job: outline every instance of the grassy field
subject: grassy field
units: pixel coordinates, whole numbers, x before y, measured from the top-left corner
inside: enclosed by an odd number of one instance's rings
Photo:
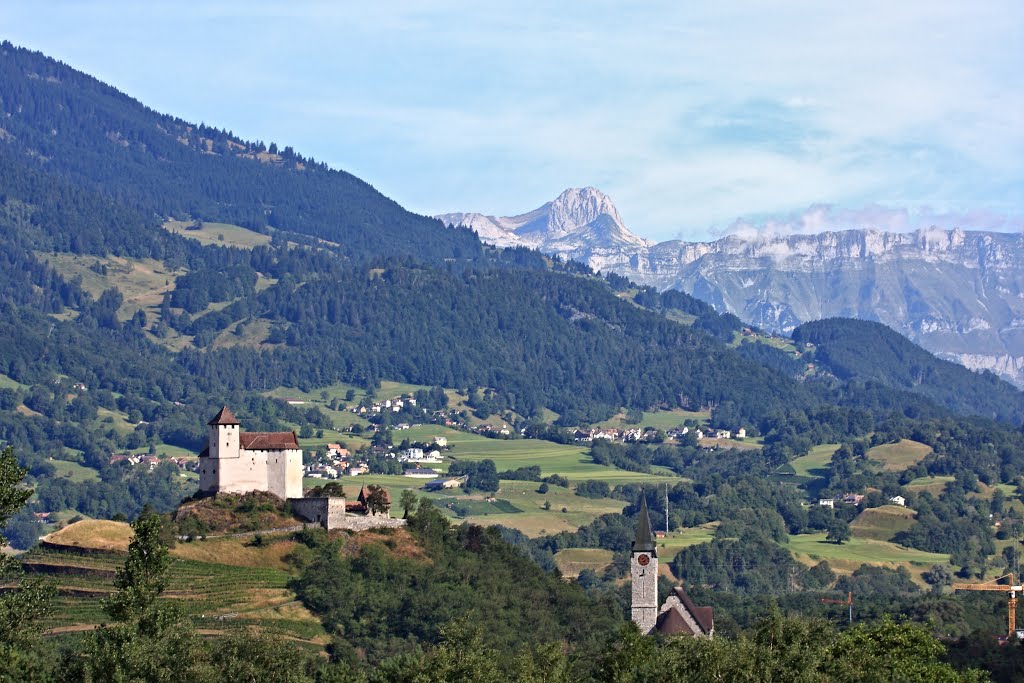
[[[659,482],[678,480],[678,477],[624,471],[617,468],[598,465],[592,461],[585,446],[565,445],[535,439],[493,439],[436,425],[424,425],[395,433],[411,440],[430,441],[435,436],[446,436],[451,451],[447,454],[459,460],[475,461],[489,459],[494,461],[499,471],[534,465],[540,466],[543,475],[558,474],[566,477],[573,481],[592,479],[605,481],[611,485],[636,482]],[[661,473],[670,474],[666,469]]]
[[[949,560],[949,555],[906,548],[889,542],[854,537],[846,543],[836,544],[825,541],[826,533],[791,535],[787,546],[797,559],[807,565],[812,565],[826,559],[837,574],[850,574],[862,564],[866,564],[894,568],[904,566],[911,572],[917,582],[924,585],[920,575],[934,564],[946,564]]]
[[[787,353],[792,353],[798,350],[791,340],[782,337],[758,335],[748,336],[744,335],[740,332],[735,332],[733,339],[730,343],[730,346],[737,347],[744,343],[761,343],[775,348]]]
[[[0,389],[20,389],[28,387],[16,381],[4,374],[0,374]]]
[[[127,434],[134,431],[135,427],[132,423],[128,422],[127,417],[124,413],[112,410],[102,407],[97,407],[97,415],[99,420],[108,424],[116,431],[122,434]]]
[[[187,230],[188,225],[193,225],[193,221],[183,221],[167,220],[162,227],[170,232],[192,239],[196,240],[205,245],[212,244],[248,249],[269,244],[271,240],[271,236],[258,233],[235,225],[220,223],[204,223],[200,230]]]
[[[130,526],[126,523],[106,520],[84,520],[68,526],[45,537],[44,540],[61,545],[102,550],[126,552],[132,533]]]
[[[744,440],[732,439],[724,439],[706,438],[699,441],[699,445],[710,448],[730,449],[743,450],[758,450],[763,448],[763,438],[759,437],[755,439],[748,438]]]
[[[166,455],[167,457],[186,458],[190,458],[194,459],[198,457],[198,452],[172,445],[162,444],[155,445],[155,455]],[[150,448],[147,446],[130,451],[128,452],[139,454],[148,454]]]
[[[709,542],[713,539],[720,522],[712,522],[696,527],[686,528],[670,532],[666,537],[657,539],[658,552],[663,562],[669,562],[679,550],[691,546]],[[658,527],[657,520],[652,520],[654,527]]]
[[[599,573],[611,564],[613,553],[609,550],[593,548],[567,548],[555,554],[555,562],[563,576],[576,578],[583,569],[590,569]]]
[[[595,426],[612,429],[620,429],[642,427],[651,427],[657,429],[667,430],[676,427],[681,427],[686,419],[692,419],[702,424],[706,423],[710,416],[710,411],[691,412],[679,409],[665,411],[645,412],[639,424],[627,424],[626,419],[626,412],[622,411],[608,420],[596,424]]]
[[[127,259],[115,256],[101,257],[67,254],[57,254],[37,252],[39,259],[50,264],[67,278],[82,277],[82,288],[97,299],[102,292],[113,287],[117,288],[124,297],[124,301],[118,312],[119,320],[128,320],[139,310],[146,310],[150,314],[154,314],[161,304],[165,292],[173,290],[176,278],[185,270],[169,270],[162,262],[151,259]],[[106,276],[95,271],[94,267],[106,267]]]
[[[923,460],[932,450],[930,446],[911,440],[903,439],[896,443],[877,446],[867,451],[867,457],[871,460],[881,463],[884,471],[902,471]]]
[[[51,460],[47,462],[54,467],[56,477],[66,478],[76,483],[91,481],[99,481],[99,477],[98,473],[95,469],[72,462],[60,460]]]
[[[253,320],[235,323],[219,333],[212,343],[212,349],[219,349],[239,347],[261,349],[272,349],[282,344],[265,344],[271,333],[271,323],[266,320]],[[221,302],[225,307],[232,302]],[[211,303],[210,310],[215,305]]]
[[[899,532],[908,530],[913,524],[916,512],[908,508],[896,505],[885,505],[880,507],[867,509],[860,513],[850,525],[851,535],[856,538],[889,541]]]
[[[933,476],[929,477],[920,477],[913,480],[908,483],[905,488],[908,490],[920,493],[921,492],[927,491],[935,495],[941,494],[947,484],[955,480],[955,476]]]
[[[821,444],[813,447],[807,455],[794,459],[789,463],[797,475],[803,477],[826,477],[830,468],[831,458],[835,451],[839,449],[839,444]]]

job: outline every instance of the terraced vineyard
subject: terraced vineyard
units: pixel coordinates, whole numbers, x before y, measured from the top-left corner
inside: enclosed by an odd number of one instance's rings
[[[221,631],[257,625],[261,630],[317,645],[326,643],[326,635],[318,620],[299,603],[287,586],[292,574],[288,570],[275,567],[234,566],[172,557],[166,597],[178,600],[185,614],[204,632]],[[51,576],[58,586],[58,597],[53,611],[44,625],[53,634],[83,631],[109,620],[102,611],[101,599],[112,592],[115,573],[126,557],[124,553],[66,548],[48,544],[23,555],[22,560],[27,571]],[[292,543],[282,537],[278,542]]]

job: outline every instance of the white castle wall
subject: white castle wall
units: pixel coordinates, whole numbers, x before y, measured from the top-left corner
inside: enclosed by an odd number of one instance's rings
[[[245,493],[252,491],[268,491],[283,499],[301,497],[303,492],[302,481],[302,449],[272,450],[249,450],[240,448],[240,425],[215,425],[210,428],[207,457],[200,460],[200,490],[207,492]]]
[[[303,493],[302,480],[302,453],[301,449],[280,450],[242,451],[244,457],[249,454],[254,454],[256,460],[262,459],[266,464],[267,480],[267,490],[283,499],[292,498],[301,498]]]

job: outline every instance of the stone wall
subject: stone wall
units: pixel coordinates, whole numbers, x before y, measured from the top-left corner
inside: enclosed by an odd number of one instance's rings
[[[386,515],[378,515],[346,514],[345,498],[336,497],[309,497],[307,498],[289,498],[288,501],[294,514],[308,522],[318,524],[327,530],[342,529],[356,531],[361,531],[373,528],[397,528],[405,525],[406,521],[402,519],[393,519]]]
[[[288,501],[294,514],[306,521],[318,524],[327,530],[342,528],[346,517],[345,504],[345,499],[338,497],[310,497],[306,498],[289,498]]]
[[[406,520],[387,517],[378,515],[379,516],[346,515],[343,524],[335,528],[356,531],[363,531],[375,528],[396,528],[406,526]]]

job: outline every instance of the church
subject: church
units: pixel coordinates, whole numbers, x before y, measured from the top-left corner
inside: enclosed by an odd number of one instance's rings
[[[664,635],[686,635],[696,637],[714,637],[713,608],[696,606],[681,586],[675,587],[660,607],[658,600],[658,559],[656,542],[652,532],[646,499],[641,495],[639,519],[635,540],[632,545],[630,568],[632,584],[631,617],[643,634],[658,633]]]
[[[303,498],[302,453],[295,432],[241,432],[239,421],[228,407],[224,406],[209,422],[208,445],[200,454],[200,491],[204,493],[243,493],[251,491],[268,491],[283,499]]]

